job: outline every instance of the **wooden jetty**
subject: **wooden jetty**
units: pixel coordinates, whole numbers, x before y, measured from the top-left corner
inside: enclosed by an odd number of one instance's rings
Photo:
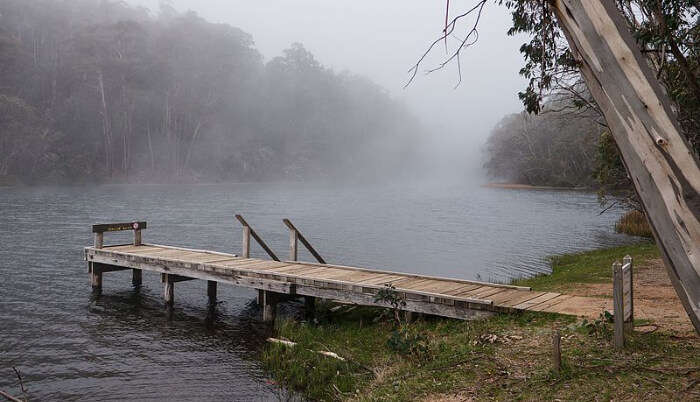
[[[244,219],[236,215],[243,228],[242,255],[162,245],[142,243],[141,231],[147,227],[146,222],[135,222],[93,225],[95,240],[93,247],[85,247],[85,255],[93,289],[102,288],[103,273],[131,269],[133,286],[141,286],[143,270],[160,273],[163,284],[165,303],[173,305],[175,283],[195,279],[208,280],[207,292],[210,302],[215,301],[218,283],[258,289],[258,303],[262,305],[263,321],[274,320],[276,304],[291,297],[304,297],[309,308],[313,308],[315,298],[329,299],[361,305],[388,307],[386,301],[376,297],[383,288],[406,302],[400,308],[406,311],[463,319],[475,319],[496,313],[523,310],[539,311],[593,317],[597,317],[602,311],[611,309],[612,301],[608,299],[573,296],[552,292],[539,292],[523,287],[363,268],[328,264],[289,220],[283,220],[290,232],[290,260],[281,261]],[[135,239],[129,244],[104,246],[104,232],[133,230]],[[250,258],[251,236],[267,253],[271,259]],[[300,241],[319,262],[315,263],[296,261]]]

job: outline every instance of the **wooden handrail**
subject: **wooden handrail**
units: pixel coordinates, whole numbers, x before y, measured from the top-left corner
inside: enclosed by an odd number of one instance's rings
[[[296,261],[298,252],[297,247],[297,240],[299,240],[316,259],[320,264],[326,264],[325,260],[321,257],[319,253],[315,250],[307,240],[291,222],[290,220],[285,218],[282,222],[290,229],[290,260]]]
[[[130,230],[134,230],[134,239],[133,243],[136,247],[142,244],[142,239],[141,230],[147,228],[147,222],[143,221],[135,221],[131,222],[116,223],[100,224],[96,224],[92,226],[92,231],[95,235],[94,240],[94,247],[99,249],[103,247],[104,232],[109,232]]]
[[[241,215],[237,214],[235,216],[237,220],[243,225],[242,258],[249,258],[250,254],[250,237],[252,236],[258,243],[267,253],[272,259],[276,261],[281,261],[261,238],[252,228]]]

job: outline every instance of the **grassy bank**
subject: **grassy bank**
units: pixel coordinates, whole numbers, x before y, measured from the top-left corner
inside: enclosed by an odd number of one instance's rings
[[[601,249],[592,251],[550,257],[552,273],[548,275],[542,275],[531,278],[514,281],[513,284],[523,286],[530,286],[535,290],[564,292],[583,283],[610,283],[612,279],[612,271],[611,264],[616,260],[621,261],[626,254],[632,256],[636,265],[641,265],[650,259],[659,257],[659,252],[654,242],[641,242],[641,243],[625,246]]]
[[[262,352],[263,364],[275,380],[311,399],[326,400],[368,400],[563,399],[697,399],[700,395],[695,387],[699,377],[700,356],[696,337],[678,337],[659,331],[633,333],[624,352],[615,352],[611,345],[611,324],[604,321],[584,322],[574,318],[542,313],[527,313],[516,315],[499,315],[485,320],[468,322],[424,316],[413,323],[397,325],[390,315],[382,315],[379,309],[351,306],[334,307],[323,303],[319,308],[318,323],[288,320],[277,322],[277,336],[299,343],[295,347],[271,344]],[[581,282],[610,281],[610,265],[614,259],[630,253],[638,263],[658,255],[652,244],[629,246],[553,258],[554,275],[519,281],[536,289],[561,289]],[[556,328],[562,333],[563,369],[557,373],[552,370],[551,355],[552,330]],[[318,354],[317,351],[332,351],[343,357],[344,361]]]

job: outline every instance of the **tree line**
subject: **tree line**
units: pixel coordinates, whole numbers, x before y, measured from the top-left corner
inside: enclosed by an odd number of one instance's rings
[[[530,34],[530,40],[520,47],[526,62],[520,72],[529,82],[527,88],[518,94],[527,112],[504,117],[493,130],[487,142],[485,168],[492,177],[524,184],[562,186],[583,186],[600,188],[602,194],[617,193],[624,195],[625,202],[634,208],[641,208],[616,146],[601,112],[583,83],[578,67],[578,62],[564,41],[563,34],[548,8],[536,2],[522,0],[506,2],[513,14],[513,24],[509,34],[524,33]],[[675,105],[682,132],[696,156],[700,155],[700,7],[697,1],[679,0],[664,1],[654,0],[622,0],[615,3],[641,49],[662,82]]]
[[[421,126],[403,105],[392,99],[385,90],[365,78],[324,68],[302,44],[292,44],[283,54],[266,62],[256,49],[251,35],[235,27],[207,22],[193,12],[181,13],[164,4],[155,16],[145,9],[110,0],[0,0],[0,176],[28,182],[112,181],[274,180],[342,176],[364,176],[401,171],[416,152]]]

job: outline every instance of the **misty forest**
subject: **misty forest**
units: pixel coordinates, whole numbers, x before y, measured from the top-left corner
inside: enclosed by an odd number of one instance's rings
[[[0,400],[234,400],[325,401],[700,400],[700,2],[696,0],[468,0],[464,1],[192,0],[0,0],[0,303]]]
[[[585,85],[576,60],[567,46],[561,43],[561,33],[552,21],[547,19],[541,7],[523,2],[512,2],[513,26],[509,29],[510,34],[525,32],[532,35],[530,40],[521,46],[520,51],[526,60],[519,73],[530,81],[528,86],[518,94],[526,109],[523,113],[505,116],[494,128],[485,146],[486,161],[484,166],[491,177],[516,183],[543,186],[586,187],[621,192],[632,198],[636,198],[630,181],[601,109]],[[682,132],[696,156],[700,154],[700,38],[700,15],[696,1],[668,1],[663,7],[655,1],[620,1],[619,5],[626,23],[641,47],[675,105]],[[543,29],[555,36],[550,38],[541,34]]]
[[[398,172],[415,150],[420,128],[415,118],[379,86],[365,78],[324,68],[302,44],[294,43],[283,54],[264,62],[249,34],[229,25],[209,23],[193,12],[179,13],[164,3],[154,18],[146,9],[111,1],[1,0],[0,9],[0,175],[5,181],[38,182],[128,181],[132,182],[255,181],[368,175],[375,171]]]

